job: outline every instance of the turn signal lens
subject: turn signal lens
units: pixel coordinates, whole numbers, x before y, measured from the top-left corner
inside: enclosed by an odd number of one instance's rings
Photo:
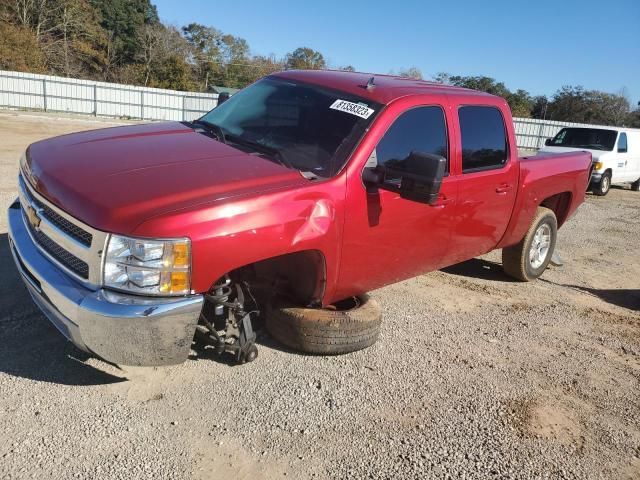
[[[189,243],[174,243],[173,246],[173,267],[184,267],[188,266],[190,262],[189,253]]]
[[[602,169],[603,165],[603,163],[598,161],[594,163],[594,170],[598,170]]]

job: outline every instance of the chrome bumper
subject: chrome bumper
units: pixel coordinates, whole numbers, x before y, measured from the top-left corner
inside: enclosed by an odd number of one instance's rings
[[[144,297],[121,294],[101,289],[93,291],[79,284],[40,253],[27,231],[20,206],[17,201],[8,209],[9,241],[15,263],[35,303],[60,332],[79,348],[115,364],[147,366],[178,364],[187,359],[203,302],[203,295],[195,295],[173,299]]]

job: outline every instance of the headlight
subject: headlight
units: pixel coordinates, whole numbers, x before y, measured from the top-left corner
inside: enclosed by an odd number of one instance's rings
[[[104,262],[103,276],[104,286],[123,291],[140,294],[153,295],[184,295],[190,293],[191,273],[191,255],[190,240],[186,238],[166,240],[137,239],[116,235],[111,235],[108,244]]]

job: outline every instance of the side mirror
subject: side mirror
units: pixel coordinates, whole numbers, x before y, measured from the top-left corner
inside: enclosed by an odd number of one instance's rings
[[[551,145],[552,139],[551,138],[547,138],[544,143],[546,147]]]
[[[392,191],[398,192],[402,198],[423,203],[431,204],[436,202],[446,170],[447,161],[443,156],[413,151],[407,158],[400,160],[388,160],[384,166],[379,166],[374,169],[366,167],[363,173],[363,180],[365,184]]]
[[[230,96],[228,92],[223,92],[218,95],[217,107],[218,106],[219,106],[230,98]]]

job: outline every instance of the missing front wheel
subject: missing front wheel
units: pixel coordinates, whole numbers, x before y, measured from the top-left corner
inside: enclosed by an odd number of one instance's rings
[[[258,350],[255,344],[256,336],[252,323],[252,317],[257,318],[260,312],[247,283],[233,283],[227,275],[213,286],[211,291],[205,295],[205,302],[200,317],[200,322],[197,328],[197,334],[216,355],[232,355],[235,362],[239,364],[250,362],[256,359],[258,355]]]

